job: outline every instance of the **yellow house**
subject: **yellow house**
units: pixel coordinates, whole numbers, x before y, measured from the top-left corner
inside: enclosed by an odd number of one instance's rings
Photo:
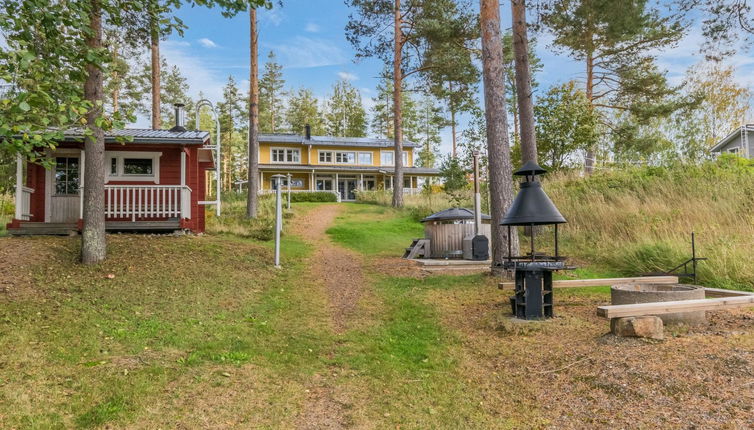
[[[386,139],[364,138],[348,138],[277,133],[259,135],[259,145],[260,193],[270,192],[274,186],[272,176],[278,174],[291,175],[291,191],[328,191],[338,193],[340,199],[346,201],[355,200],[357,190],[392,189],[394,169],[394,141]],[[404,193],[418,193],[423,178],[432,177],[439,175],[439,169],[414,167],[414,149],[419,145],[406,141],[403,145],[404,149],[403,153]]]

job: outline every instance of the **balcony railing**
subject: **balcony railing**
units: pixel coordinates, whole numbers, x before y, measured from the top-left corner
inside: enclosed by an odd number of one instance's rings
[[[174,185],[153,185],[149,186],[133,185],[105,185],[105,215],[107,219],[131,219],[131,221],[166,218],[191,218],[190,204],[191,200],[191,190],[188,186]]]

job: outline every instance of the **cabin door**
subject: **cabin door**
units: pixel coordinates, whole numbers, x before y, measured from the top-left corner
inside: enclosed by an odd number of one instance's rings
[[[47,195],[48,209],[48,222],[53,223],[75,223],[79,219],[80,213],[80,152],[75,153],[58,153],[54,155],[55,166],[47,173],[48,180]]]

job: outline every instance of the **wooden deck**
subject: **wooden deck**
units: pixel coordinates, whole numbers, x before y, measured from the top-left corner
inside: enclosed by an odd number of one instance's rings
[[[20,228],[14,228],[8,229],[8,234],[16,236],[41,235],[77,235],[79,232],[76,223],[54,223],[22,222]],[[155,221],[139,221],[135,222],[125,221],[106,221],[106,231],[154,232],[157,231],[171,231],[180,230],[180,221],[176,219],[175,220]]]

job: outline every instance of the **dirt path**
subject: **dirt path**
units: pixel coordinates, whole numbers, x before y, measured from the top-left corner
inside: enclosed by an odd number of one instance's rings
[[[362,298],[371,292],[370,287],[364,276],[363,266],[364,262],[361,256],[332,242],[326,232],[343,209],[341,205],[321,205],[305,214],[298,215],[292,225],[292,232],[314,246],[315,250],[309,260],[310,274],[313,282],[321,284],[325,290],[329,309],[330,324],[335,334],[343,334],[356,323],[356,311]],[[332,368],[327,375],[314,375],[307,391],[307,402],[297,423],[297,429],[343,429],[352,427],[352,421],[347,412],[350,408],[351,397],[335,383],[335,377],[340,369]]]
[[[367,284],[364,276],[362,257],[356,253],[333,243],[326,234],[326,230],[330,227],[342,208],[337,205],[322,205],[303,215],[296,218],[293,228],[294,233],[311,243],[315,248],[310,264],[311,273],[315,279],[323,283],[326,287],[332,325],[336,333],[344,333],[349,327],[360,299],[367,289]]]

